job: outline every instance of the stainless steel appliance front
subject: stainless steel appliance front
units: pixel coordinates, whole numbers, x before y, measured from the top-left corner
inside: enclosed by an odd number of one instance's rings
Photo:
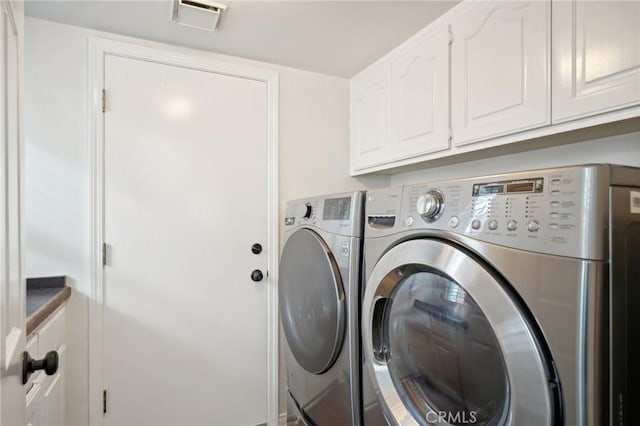
[[[280,316],[286,341],[285,360],[287,373],[288,403],[287,421],[289,425],[360,425],[359,312],[363,201],[363,193],[355,192],[287,202],[285,213],[285,242],[280,261],[279,278],[279,294]]]
[[[639,170],[598,164],[434,183],[368,192],[365,221],[365,288],[362,308],[363,352],[363,399],[365,424],[605,425],[628,425],[638,414],[640,371],[630,361],[639,350],[639,321],[640,291],[637,256],[640,240],[640,176]]]

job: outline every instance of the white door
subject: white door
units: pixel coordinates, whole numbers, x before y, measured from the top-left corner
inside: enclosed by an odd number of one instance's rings
[[[414,40],[397,53],[392,62],[391,106],[393,121],[393,136],[392,151],[394,159],[398,159],[449,149],[449,34],[446,26],[438,30]]]
[[[104,275],[104,380],[107,396],[105,426],[216,425],[253,425],[265,422],[267,406],[267,253],[253,254],[251,248],[255,242],[267,247],[267,88],[264,82],[109,55],[105,59],[106,110],[105,115],[104,233],[108,251]],[[257,269],[265,274],[263,281],[253,282],[250,274]]]
[[[25,282],[22,276],[21,215],[21,155],[20,96],[23,24],[23,3],[3,1],[0,5],[0,90],[2,96],[0,103],[0,224],[0,305],[0,424],[10,426],[23,425],[25,421],[25,389],[22,383],[22,358],[25,347]]]
[[[550,122],[549,79],[550,33],[550,1],[529,1],[495,2],[474,2],[465,13],[454,18],[451,26],[453,38],[451,54],[451,90],[453,141],[457,146],[545,125]]]
[[[553,1],[553,121],[558,122],[640,104],[640,1]]]
[[[354,77],[351,81],[351,164],[353,170],[358,170],[387,161],[390,147],[391,106],[390,102],[391,68],[389,62],[383,62],[375,65],[368,70]]]

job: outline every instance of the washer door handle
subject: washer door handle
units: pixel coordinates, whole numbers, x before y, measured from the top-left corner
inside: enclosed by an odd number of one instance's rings
[[[391,356],[388,346],[386,335],[384,332],[384,314],[389,298],[382,297],[376,300],[373,310],[373,314],[371,327],[373,347],[373,357],[378,363],[385,364],[389,363]]]

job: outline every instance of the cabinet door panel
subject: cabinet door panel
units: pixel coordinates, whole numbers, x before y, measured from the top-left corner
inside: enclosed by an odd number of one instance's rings
[[[553,122],[558,122],[604,112],[633,105],[640,103],[640,2],[636,1],[571,1],[553,2],[554,30],[553,51]]]
[[[42,426],[46,425],[46,421],[44,420],[43,403],[43,393],[42,384],[44,375],[40,374],[34,379],[32,384],[27,387],[28,390],[26,394],[25,403],[25,426]]]
[[[448,132],[449,128],[448,115],[449,106],[448,97],[448,38],[448,32],[446,28],[437,33],[424,36],[407,46],[395,56],[392,65],[392,96],[393,138],[392,151],[394,160],[442,150],[449,148]]]
[[[388,62],[376,65],[365,73],[355,77],[352,81],[351,92],[351,118],[352,168],[356,170],[384,162],[388,157],[390,134],[390,101],[389,97],[390,83],[390,67]]]
[[[454,19],[451,26],[453,37],[451,56],[452,117],[453,139],[456,146],[550,124],[549,92],[550,10],[549,2],[537,1],[519,2],[479,2],[471,5],[467,11]]]
[[[65,362],[66,356],[65,351],[66,345],[61,345],[57,350],[59,357],[59,365],[58,372],[52,376],[48,377],[45,383],[44,396],[44,410],[46,421],[48,426],[65,426]]]

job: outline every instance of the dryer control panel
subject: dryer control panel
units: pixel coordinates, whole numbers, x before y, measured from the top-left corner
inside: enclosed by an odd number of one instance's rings
[[[288,202],[285,209],[284,223],[285,233],[299,226],[316,227],[325,231],[340,235],[361,237],[363,192],[354,192],[301,199]]]
[[[434,229],[462,234],[483,241],[525,250],[551,254],[593,259],[606,259],[608,254],[606,236],[609,206],[609,170],[607,166],[594,165],[543,170],[413,185],[400,188],[369,192],[366,206],[367,236],[372,237],[398,232],[423,229]]]

